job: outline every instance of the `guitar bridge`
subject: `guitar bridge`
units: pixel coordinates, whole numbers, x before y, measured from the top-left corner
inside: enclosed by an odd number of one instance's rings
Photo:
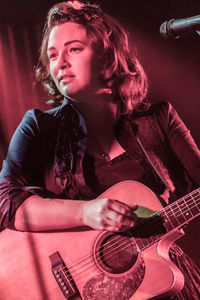
[[[49,256],[52,266],[52,271],[57,283],[66,299],[68,299],[69,300],[70,298],[80,296],[79,292],[71,275],[66,266],[59,253],[60,252],[56,252]]]

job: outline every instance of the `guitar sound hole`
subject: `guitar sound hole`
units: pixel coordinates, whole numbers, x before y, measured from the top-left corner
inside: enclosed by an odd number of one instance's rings
[[[117,234],[109,233],[108,232],[103,234],[97,242],[95,252],[95,256],[98,264],[101,268],[107,272],[115,274],[120,274],[129,270],[133,266],[137,259],[138,255],[137,248],[134,239],[126,235]]]

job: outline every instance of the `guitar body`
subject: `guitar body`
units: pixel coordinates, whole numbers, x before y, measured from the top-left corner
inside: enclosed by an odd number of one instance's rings
[[[61,300],[65,298],[54,277],[51,268],[51,262],[49,256],[58,251],[66,266],[67,274],[71,275],[81,295],[84,300],[129,300],[140,300],[161,298],[175,294],[182,289],[184,282],[183,275],[175,265],[169,259],[168,252],[170,245],[176,240],[182,236],[182,232],[178,230],[173,231],[158,242],[149,247],[143,251],[139,250],[136,240],[128,235],[120,235],[102,231],[81,229],[76,231],[70,230],[63,232],[39,233],[18,232],[7,229],[0,233],[0,300]],[[142,184],[132,181],[125,181],[113,186],[104,193],[98,198],[108,197],[116,199],[129,205],[136,204],[140,206],[144,206],[152,210],[157,211],[162,208],[154,193]],[[119,251],[113,250],[115,248],[120,249]]]

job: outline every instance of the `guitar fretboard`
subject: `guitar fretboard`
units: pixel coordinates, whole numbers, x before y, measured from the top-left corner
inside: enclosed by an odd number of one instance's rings
[[[133,230],[133,235],[136,237],[137,243],[140,249],[143,250],[156,242],[162,238],[162,237],[175,229],[179,228],[186,224],[193,219],[200,215],[200,187],[198,189],[183,197],[154,214],[154,215],[147,219],[141,224]]]

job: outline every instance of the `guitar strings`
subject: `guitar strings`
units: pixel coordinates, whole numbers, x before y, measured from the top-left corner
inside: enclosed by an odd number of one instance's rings
[[[122,236],[117,236],[117,237],[113,239],[113,240],[117,241],[113,245],[111,241],[106,243],[102,246],[96,251],[92,252],[93,253],[84,259],[80,261],[83,262],[87,260],[91,261],[91,258],[96,257],[96,255],[100,253],[105,245],[111,244],[111,246],[108,246],[108,248],[104,253],[104,258],[109,259],[112,255],[113,257],[113,252],[118,248],[125,245],[125,248],[122,249],[125,249],[131,245],[133,246],[137,244],[131,242],[130,239],[124,238],[120,237]],[[74,269],[75,266],[79,264],[76,262],[76,264],[72,266],[67,267],[63,267],[62,270],[67,269],[69,273],[70,271],[70,269]],[[80,269],[87,265],[88,263],[87,261],[85,264],[80,267],[80,265],[79,265],[79,269]],[[117,244],[122,241],[123,243],[119,244],[121,245]],[[115,245],[118,245],[118,246],[114,248]],[[111,251],[109,251],[108,252],[109,247]],[[112,254],[109,256],[107,255]],[[118,253],[117,251],[116,255]],[[100,251],[98,250],[101,249]],[[76,271],[78,270],[77,268]]]
[[[78,276],[82,273],[87,271],[89,268],[93,266],[92,263],[91,265],[87,265],[87,268],[86,268],[77,274],[76,274],[72,277],[75,278],[76,276],[76,281],[80,278],[77,278],[77,276]],[[118,250],[118,253],[122,251],[128,247],[130,246],[130,242],[129,240],[129,245],[126,246]],[[61,271],[65,270],[63,269],[65,268],[61,268]],[[93,254],[90,256],[94,256],[94,252]],[[106,258],[108,259],[110,257],[112,257],[110,256],[108,257]],[[110,254],[112,255],[111,251]],[[73,280],[72,278],[71,280]],[[150,246],[150,243],[149,244]]]
[[[73,275],[73,278],[75,278],[76,276],[76,282],[77,280],[78,282],[79,278],[77,278],[77,276],[81,275],[81,273],[85,272],[94,265],[87,265],[87,268],[86,268],[78,273],[78,274]],[[118,254],[121,250],[122,251],[127,248],[130,244],[129,242],[129,245],[124,247],[124,248],[119,249]],[[61,270],[66,278],[67,278],[66,274],[68,274],[66,273],[68,272],[64,273],[64,269],[61,269]],[[71,279],[68,278],[69,282],[70,281],[74,279]],[[71,276],[69,273],[70,278],[71,278]],[[149,245],[151,245],[150,242]]]
[[[75,271],[77,271],[77,270],[73,270],[73,276],[71,276],[70,272],[65,268],[67,267],[60,268],[59,271],[63,272],[63,273],[68,280],[69,281],[73,281],[74,278],[76,278],[76,282],[79,278],[76,277],[80,276],[83,272],[85,272],[95,265],[91,263],[91,260],[89,265],[89,262],[81,267],[87,266],[86,267],[84,270],[80,270],[80,268],[78,269],[79,273],[75,274]],[[129,246],[134,245],[133,243],[129,241],[128,244],[128,246],[126,243],[122,244],[125,246],[123,248],[121,247],[122,245],[120,245],[114,249],[118,251],[117,252],[116,254],[118,254],[122,251],[127,249]],[[113,261],[113,259],[114,259],[112,251],[110,251],[110,255],[105,259],[112,259],[109,261]],[[93,254],[89,256],[91,257],[95,257],[95,253],[92,253]],[[108,253],[105,253],[107,254],[103,256],[105,257]],[[72,278],[69,279],[69,277],[72,277]],[[126,242],[128,240],[124,241]],[[68,278],[66,277],[68,276],[69,276]],[[71,268],[73,268],[72,266]],[[67,274],[67,276],[65,275]],[[118,249],[119,248],[121,249]]]
[[[130,241],[129,240],[129,245],[126,246],[128,247],[130,245]],[[119,250],[122,251],[124,249],[126,248],[124,248]],[[107,255],[108,253],[112,253],[110,252],[109,252],[104,255]],[[149,243],[148,243],[149,245],[151,244]],[[115,250],[117,249],[116,247]],[[108,256],[107,259],[109,258]],[[160,238],[161,238],[161,237],[160,236]],[[153,240],[153,242],[154,242],[154,241]],[[113,246],[113,245],[112,244],[112,246]],[[119,246],[118,247],[119,249]]]
[[[194,191],[194,192],[180,199],[174,203],[173,203],[160,211],[161,215],[164,212],[167,217],[169,222],[173,225],[169,217],[173,216],[175,220],[176,218],[179,224],[178,217],[182,216],[185,220],[185,222],[190,221],[184,216],[187,215],[188,211],[194,208],[196,208],[200,213],[200,207],[198,207],[198,202],[193,200],[198,200],[199,195],[194,195],[196,191]],[[179,206],[181,202],[182,207],[184,205],[183,209]],[[190,213],[192,217],[195,217],[191,214],[193,213]],[[178,211],[178,214],[176,214],[176,211]],[[177,225],[179,226],[183,225],[181,224]],[[191,202],[192,204],[194,206],[191,206]]]
[[[172,216],[174,213],[170,211]],[[147,223],[149,221],[147,218]],[[169,214],[168,213],[168,215],[169,215]]]
[[[129,244],[128,247],[130,245],[130,241],[129,240]],[[194,207],[197,207],[198,208],[195,204]],[[173,215],[173,212],[170,214]],[[113,243],[112,246],[113,248]],[[181,198],[180,200],[182,200]],[[119,238],[118,236],[117,238]],[[191,200],[192,200],[192,199],[191,198]],[[174,204],[174,203],[173,202],[173,204]],[[173,206],[173,205],[172,204],[172,206]],[[147,220],[148,220],[148,219],[147,218]],[[122,239],[121,238],[121,240],[122,240]],[[127,242],[127,239],[126,240]],[[73,265],[73,267],[74,267],[74,266]]]
[[[176,205],[176,203],[186,199],[188,198],[191,202],[192,201],[191,197],[188,195],[176,201],[178,202],[173,203],[168,207],[158,212],[158,214],[161,213],[161,215],[163,211],[169,211],[171,212],[167,215],[172,215],[174,219],[177,217],[174,215],[174,211],[171,211],[172,207],[175,206],[176,206],[176,209],[180,210]],[[112,243],[112,245],[111,246],[113,251],[114,251],[118,248],[126,243],[122,244],[113,250],[113,245],[113,240],[118,239],[118,241],[116,243],[120,241],[120,242],[124,240],[121,237],[117,236],[116,238],[112,240],[112,242],[108,242],[104,244],[104,246],[108,244],[108,243]],[[122,250],[126,249],[126,247],[128,247],[132,244],[129,239],[128,244],[128,245],[124,248],[119,250],[118,252],[122,251]],[[195,207],[199,209],[196,202],[196,204],[195,204],[194,202],[194,206],[189,208],[191,209]],[[68,274],[70,268],[74,268],[74,267],[77,263],[76,264],[68,268],[68,270]],[[108,255],[112,251],[105,253],[105,255]],[[95,255],[97,252],[90,255],[90,257]],[[196,199],[197,195],[196,195],[192,198]],[[181,212],[182,213],[177,216],[183,215],[182,214],[185,212]],[[127,238],[124,238],[125,242],[127,241]],[[67,267],[65,267],[61,270],[67,269]],[[87,259],[86,257],[82,262]],[[186,213],[187,211],[187,207],[185,207],[186,209]],[[149,219],[147,219],[147,223],[149,220]],[[86,265],[85,263],[82,267]],[[186,205],[189,205],[187,202]],[[193,192],[193,193],[194,194],[196,191]],[[152,219],[150,217],[151,221]],[[187,222],[187,221],[188,220],[184,221]],[[146,223],[145,221],[144,223]],[[156,223],[155,221],[154,223]],[[108,257],[107,258],[108,260]],[[83,270],[82,271],[83,273]]]
[[[90,266],[91,265],[87,266],[87,268],[83,270],[74,276],[72,277],[74,278],[78,276],[76,275],[80,275],[83,271],[84,272],[89,269],[92,265]],[[127,246],[125,246],[125,247],[120,249],[118,252],[119,252],[127,248]],[[63,273],[65,274],[67,273],[64,273],[64,270]],[[130,244],[129,242],[129,244],[128,247]],[[61,268],[61,270],[62,270],[62,269]],[[66,276],[65,275],[65,277],[66,277]],[[72,280],[73,280],[73,279],[72,278]]]

